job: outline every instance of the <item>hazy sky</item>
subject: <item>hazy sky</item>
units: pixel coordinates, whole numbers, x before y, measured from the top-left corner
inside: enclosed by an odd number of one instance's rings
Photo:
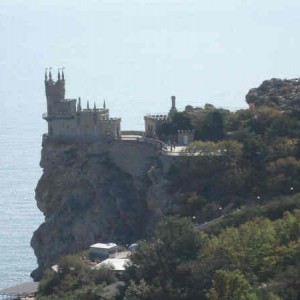
[[[229,0],[225,1],[177,0],[138,0],[116,1],[112,0],[82,1],[53,0],[49,1],[35,0],[0,0],[0,74],[1,78],[0,91],[1,100],[8,110],[12,105],[30,108],[35,105],[45,110],[43,79],[45,67],[52,66],[55,73],[56,68],[65,66],[67,97],[81,97],[100,104],[105,97],[113,116],[121,115],[124,121],[122,127],[128,129],[132,118],[142,117],[143,113],[166,111],[170,105],[169,96],[177,95],[177,105],[182,109],[186,104],[201,105],[207,102],[220,106],[235,108],[245,106],[244,96],[251,87],[257,86],[265,79],[273,77],[293,78],[299,76],[300,66],[299,58],[300,0]]]

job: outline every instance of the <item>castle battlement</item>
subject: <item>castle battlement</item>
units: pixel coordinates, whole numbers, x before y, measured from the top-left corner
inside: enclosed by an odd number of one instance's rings
[[[152,114],[151,116],[151,114],[147,114],[144,118],[146,118],[156,120],[162,120],[164,121],[168,120],[168,115],[156,115]]]
[[[172,95],[171,100],[171,104],[172,102],[171,108],[168,114],[148,114],[144,116],[145,126],[145,136],[149,138],[157,138],[157,127],[161,124],[166,122],[171,119],[172,119],[173,115],[177,112],[176,105],[176,97]]]
[[[45,87],[47,102],[47,112],[42,116],[48,123],[48,134],[46,135],[49,140],[56,141],[85,141],[101,140],[107,137],[110,139],[120,139],[120,130],[121,118],[109,118],[109,109],[107,109],[104,100],[103,108],[97,108],[95,103],[93,108],[89,108],[89,100],[87,103],[87,107],[82,109],[81,104],[81,98],[76,99],[72,98],[65,98],[65,81],[64,72],[58,71],[57,81],[54,81],[52,77],[51,68],[48,73],[45,73]]]

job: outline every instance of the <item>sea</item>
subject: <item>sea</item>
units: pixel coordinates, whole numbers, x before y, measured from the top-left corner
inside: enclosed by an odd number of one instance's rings
[[[24,282],[31,281],[30,272],[37,266],[36,259],[29,243],[33,233],[43,221],[43,216],[36,206],[35,195],[35,190],[38,180],[42,173],[42,169],[39,166],[41,148],[42,134],[46,129],[40,113],[43,109],[41,102],[36,106],[21,99],[8,99],[1,102],[0,130],[0,250],[0,289]]]

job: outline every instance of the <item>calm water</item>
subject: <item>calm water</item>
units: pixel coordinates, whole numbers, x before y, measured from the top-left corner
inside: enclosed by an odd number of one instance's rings
[[[13,101],[2,102],[2,112],[0,120],[0,232],[0,289],[11,285],[30,280],[29,274],[36,265],[36,260],[30,245],[30,240],[33,232],[43,220],[43,216],[36,206],[34,198],[34,189],[42,171],[39,164],[41,145],[41,134],[44,130],[44,125],[40,120],[39,111],[43,109],[41,105],[34,106],[36,111],[29,111],[29,107],[28,103],[20,98]]]

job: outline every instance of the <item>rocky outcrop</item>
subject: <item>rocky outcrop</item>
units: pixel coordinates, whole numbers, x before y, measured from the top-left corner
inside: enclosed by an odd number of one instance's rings
[[[282,109],[300,110],[300,79],[280,79],[275,78],[263,81],[263,83],[257,88],[252,88],[246,96],[246,100],[248,104],[255,104],[256,107],[265,106],[274,107]]]
[[[110,143],[76,144],[66,144],[50,142],[45,142],[42,151],[41,166],[43,170],[43,174],[36,188],[36,198],[38,207],[45,214],[45,221],[34,233],[31,243],[37,257],[39,267],[31,274],[35,279],[39,279],[44,269],[54,264],[60,255],[76,252],[87,248],[92,244],[98,242],[114,242],[126,244],[146,236],[163,213],[164,208],[168,202],[168,197],[164,192],[164,186],[167,182],[163,179],[163,169],[157,146],[144,143],[115,141]]]

